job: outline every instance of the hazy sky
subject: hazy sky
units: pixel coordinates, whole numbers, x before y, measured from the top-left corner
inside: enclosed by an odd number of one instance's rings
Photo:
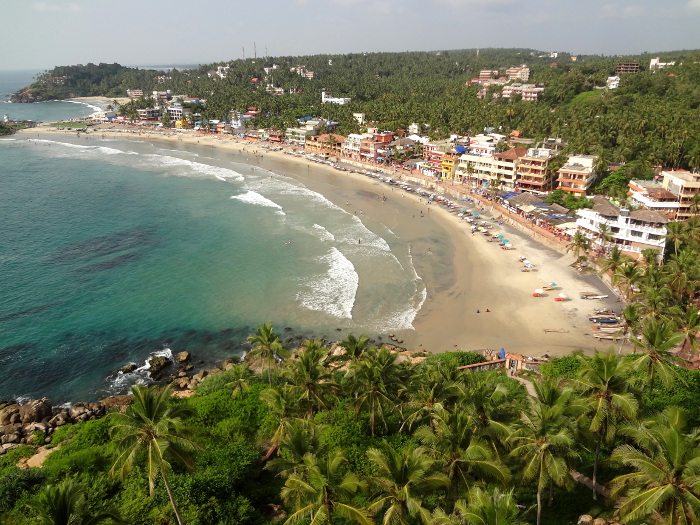
[[[566,51],[576,54],[603,54],[610,55],[700,48],[700,0],[276,0],[228,1],[200,0],[155,2],[150,0],[5,0],[0,2],[1,26],[5,50],[0,56],[0,70],[39,69],[82,63],[117,62],[124,65],[202,64],[239,58],[252,56],[255,42],[258,56],[264,56],[266,47],[269,56],[374,51],[438,50],[483,47],[519,47],[550,51]]]

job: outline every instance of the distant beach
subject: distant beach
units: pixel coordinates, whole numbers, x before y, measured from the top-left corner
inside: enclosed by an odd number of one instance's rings
[[[609,347],[612,342],[592,338],[588,318],[595,308],[611,308],[618,311],[624,306],[596,275],[580,275],[569,266],[574,258],[546,247],[506,224],[499,225],[490,209],[476,210],[492,225],[509,239],[515,249],[506,251],[480,233],[472,235],[469,225],[439,204],[428,204],[425,198],[360,174],[343,171],[232,137],[206,135],[193,132],[153,131],[108,124],[92,128],[89,134],[80,133],[81,140],[133,139],[174,143],[186,149],[187,145],[209,146],[234,155],[233,159],[296,178],[337,205],[348,209],[348,203],[370,229],[386,227],[410,245],[414,264],[427,289],[427,297],[413,323],[415,330],[401,330],[393,335],[409,350],[433,352],[457,350],[504,350],[536,357],[565,355],[577,350],[588,352]],[[48,133],[76,137],[76,131],[58,131],[48,125],[24,131],[23,135]],[[578,293],[584,290],[611,296],[603,301],[581,300]],[[540,297],[533,297],[532,292],[552,282],[557,283],[556,289],[546,292]],[[534,271],[523,272],[518,256],[524,256],[535,265]],[[560,302],[553,299],[561,293],[567,294],[568,300]],[[475,208],[474,203],[464,202],[465,208]]]

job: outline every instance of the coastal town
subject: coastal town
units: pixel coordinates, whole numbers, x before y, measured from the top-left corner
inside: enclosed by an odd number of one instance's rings
[[[644,250],[651,249],[663,258],[667,223],[671,221],[683,221],[696,214],[700,205],[700,174],[688,170],[649,166],[654,175],[648,180],[629,180],[626,200],[597,198],[581,210],[569,209],[550,199],[552,191],[580,199],[591,197],[591,191],[602,176],[619,168],[621,164],[608,164],[597,155],[561,153],[568,144],[558,136],[539,141],[522,136],[518,130],[503,134],[492,128],[484,128],[484,132],[466,136],[454,135],[442,140],[431,140],[420,123],[414,122],[404,130],[383,130],[368,122],[364,113],[352,114],[358,123],[366,128],[365,132],[344,136],[334,132],[339,123],[317,116],[300,118],[297,126],[281,130],[252,128],[251,123],[262,111],[252,106],[243,112],[231,110],[228,120],[204,120],[197,111],[206,105],[207,100],[155,90],[149,97],[158,103],[152,107],[137,110],[137,116],[118,115],[118,101],[86,120],[93,124],[113,124],[136,127],[144,132],[175,133],[193,132],[270,147],[283,147],[288,150],[322,156],[327,159],[377,167],[387,172],[417,176],[448,188],[455,193],[478,193],[498,202],[555,236],[568,241],[579,231],[589,239],[593,252],[604,253],[615,247],[625,254],[639,259]],[[524,65],[506,69],[500,78],[498,70],[486,70],[471,81],[485,89],[494,84],[517,86],[513,81],[527,81],[530,70]],[[608,78],[608,89],[615,89],[619,83],[619,76],[639,71],[639,64],[621,63],[616,69],[616,76]],[[324,89],[321,93],[321,104],[345,104],[351,99],[332,97]],[[674,64],[653,58],[649,67],[655,71]],[[143,90],[131,89],[127,91],[128,99],[145,98]],[[301,66],[295,69],[308,78],[313,78],[313,73]],[[209,74],[225,78],[226,67]]]
[[[75,237],[52,256],[40,257],[40,268],[68,267],[75,289],[93,281],[104,291],[108,277],[120,272],[132,279],[152,248],[160,250],[148,279],[166,282],[177,267],[188,290],[174,302],[167,292],[152,303],[147,282],[137,282],[144,295],[120,301],[116,284],[104,294],[123,311],[143,301],[149,316],[169,302],[196,303],[198,288],[219,277],[220,297],[210,289],[205,301],[226,309],[225,323],[195,321],[136,341],[140,362],[130,359],[127,335],[109,344],[108,326],[80,340],[80,358],[65,359],[71,334],[63,334],[53,362],[71,366],[60,380],[72,382],[84,363],[95,381],[118,388],[102,399],[58,405],[48,398],[0,400],[0,520],[27,525],[55,502],[76,495],[67,513],[81,518],[94,511],[105,523],[240,524],[356,523],[362,525],[514,524],[581,525],[683,525],[700,519],[699,458],[700,340],[700,142],[688,131],[659,126],[655,139],[668,149],[651,152],[643,116],[635,121],[623,108],[640,103],[629,93],[671,90],[681,61],[661,57],[611,60],[589,81],[568,66],[586,64],[584,56],[531,51],[541,75],[556,74],[559,84],[534,81],[525,58],[461,75],[462,94],[485,113],[454,131],[447,115],[458,110],[438,101],[436,115],[445,115],[442,129],[419,110],[403,119],[379,118],[368,94],[313,84],[345,57],[230,62],[180,75],[178,89],[168,89],[179,73],[149,72],[159,89],[120,77],[118,94],[69,97],[96,109],[90,117],[13,125],[11,139],[0,143],[21,165],[27,158],[52,169],[16,172],[23,182],[64,166],[85,168],[44,193],[58,201],[70,234],[84,229],[67,198],[93,189],[105,215],[109,206],[130,221],[129,229]],[[335,317],[322,334],[298,331],[272,281],[302,281],[285,267],[308,264],[314,244],[350,254],[338,272],[312,276],[326,289],[350,276],[350,314]],[[407,327],[358,333],[362,321],[381,315],[372,308],[383,296],[359,304],[360,284],[378,289],[388,274],[372,256],[377,253],[409,269],[394,280],[420,285],[411,298],[417,305]],[[259,238],[253,262],[271,272],[253,296],[230,294],[223,284],[246,275],[234,233]],[[607,131],[615,103],[624,124],[613,155],[587,128]],[[235,324],[237,303],[273,318],[242,337]],[[214,214],[235,225],[200,247],[188,235],[203,237]],[[64,305],[60,302],[10,311],[0,322],[22,321]],[[115,205],[150,188],[158,193],[140,207],[157,211],[142,218],[136,205],[123,212]],[[304,216],[313,234],[294,232],[302,215],[315,206],[329,214]],[[61,87],[72,79],[61,70],[36,82]],[[175,258],[168,251],[170,222],[176,244],[196,247]],[[217,89],[256,94],[233,105]],[[564,94],[560,77],[576,77],[581,92]],[[392,78],[389,66],[371,69],[370,79]],[[307,103],[291,110],[274,104],[303,97]],[[568,103],[585,118],[568,120],[561,108]],[[0,355],[22,355],[31,345],[17,344]],[[255,218],[255,228],[238,218],[234,210]],[[332,223],[348,223],[357,229],[332,231]],[[28,103],[33,95],[30,87],[17,93]],[[532,120],[553,122],[533,132]],[[100,347],[88,361],[88,345]]]

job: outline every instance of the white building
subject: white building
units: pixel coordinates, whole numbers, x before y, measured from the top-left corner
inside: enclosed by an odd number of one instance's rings
[[[606,85],[608,89],[615,89],[619,87],[620,81],[620,77],[618,76],[612,76],[607,78]]]
[[[659,56],[650,60],[650,65],[649,67],[650,71],[655,71],[659,69],[662,69],[668,66],[673,66],[675,65],[675,61],[668,62],[666,63],[660,62]]]
[[[510,98],[517,94],[521,95],[521,100],[526,101],[534,101],[538,99],[539,94],[543,92],[545,88],[534,84],[528,84],[514,83],[503,88],[501,95],[504,98]]]
[[[332,103],[342,105],[349,103],[352,98],[334,97],[327,95],[325,90],[322,90],[321,95],[321,103]]]
[[[185,118],[192,114],[192,109],[183,107],[180,103],[176,103],[166,108],[169,114],[171,119],[174,121],[182,120],[184,115]]]
[[[625,208],[620,209],[601,196],[593,197],[594,205],[592,209],[584,209],[578,210],[576,223],[584,234],[596,245],[610,247],[615,246],[628,255],[639,257],[642,251],[646,249],[653,249],[659,252],[659,257],[663,256],[665,245],[665,237],[667,233],[666,225],[669,221],[667,217],[651,210],[641,210],[631,211]],[[600,239],[599,233],[601,224],[605,224],[610,235],[613,239],[612,242],[606,242]]]

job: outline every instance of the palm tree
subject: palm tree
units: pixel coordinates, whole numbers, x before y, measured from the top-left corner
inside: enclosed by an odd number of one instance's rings
[[[292,505],[294,512],[285,520],[285,525],[293,525],[310,519],[312,525],[332,524],[338,517],[343,524],[347,521],[364,525],[373,524],[369,511],[353,505],[350,501],[354,494],[365,489],[364,485],[355,474],[345,469],[347,462],[342,451],[336,450],[322,459],[311,453],[306,454],[302,460],[303,467],[300,472],[289,475],[281,492],[282,498],[287,505]]]
[[[264,365],[267,364],[268,372],[268,380],[271,387],[271,370],[272,364],[282,357],[288,357],[289,353],[282,345],[279,339],[274,333],[271,322],[267,322],[259,326],[256,333],[247,337],[247,341],[251,343],[252,347],[249,353],[252,359],[260,359],[261,367],[264,371]]]
[[[605,251],[606,245],[614,239],[608,225],[602,222],[598,226],[598,231],[596,236],[603,251]]]
[[[278,388],[271,387],[264,390],[260,393],[260,400],[267,405],[269,409],[278,419],[278,425],[271,439],[271,445],[267,453],[263,459],[263,462],[270,458],[276,450],[279,443],[287,437],[289,433],[289,428],[298,408],[298,393],[288,386]]]
[[[435,510],[431,523],[433,525],[525,525],[528,523],[519,517],[520,512],[513,497],[513,489],[503,492],[498,488],[494,488],[490,492],[479,487],[474,487],[469,492],[469,504],[463,500],[456,502],[452,515],[446,515],[441,509]]]
[[[535,481],[537,489],[537,525],[541,524],[541,499],[542,491],[549,485],[567,486],[572,482],[569,473],[569,462],[576,455],[572,448],[573,442],[573,436],[568,427],[568,419],[563,417],[564,408],[560,403],[553,406],[547,406],[537,399],[530,399],[531,408],[529,412],[523,414],[521,427],[516,430],[510,438],[513,448],[510,455],[523,462],[522,479],[524,483]],[[550,506],[553,499],[550,493]]]
[[[358,414],[361,409],[369,412],[371,432],[374,436],[376,425],[377,415],[384,424],[385,429],[389,429],[385,416],[385,411],[395,406],[398,396],[403,395],[404,381],[402,370],[396,362],[397,356],[384,347],[377,351],[367,351],[361,360],[352,364],[346,377],[356,396],[351,405]]]
[[[635,369],[646,369],[646,382],[642,387],[642,391],[648,386],[653,390],[655,377],[659,376],[664,384],[669,385],[675,378],[680,378],[674,366],[683,361],[673,354],[672,350],[683,340],[683,333],[678,331],[672,321],[649,315],[641,324],[641,337],[630,336],[630,341],[633,345],[643,351],[641,357],[634,362]]]
[[[339,345],[344,351],[343,358],[354,362],[359,360],[367,349],[371,340],[367,335],[362,335],[358,338],[351,334],[349,334],[347,338],[339,343]]]
[[[188,470],[193,470],[193,463],[189,452],[198,448],[197,444],[187,438],[182,419],[188,412],[184,408],[171,405],[170,387],[166,387],[156,393],[154,387],[135,386],[132,388],[133,402],[124,413],[112,413],[108,416],[116,423],[109,431],[117,443],[119,454],[109,473],[110,477],[118,474],[123,478],[132,468],[141,453],[145,452],[150,496],[154,495],[155,481],[159,474],[162,478],[179,525],[183,523],[174,499],[168,476],[172,469],[167,457],[171,456]]]
[[[597,351],[593,357],[577,356],[582,365],[576,381],[581,388],[584,395],[588,395],[591,401],[589,413],[591,420],[589,430],[596,435],[596,444],[592,477],[593,489],[593,500],[597,499],[597,475],[601,446],[603,442],[610,444],[614,441],[617,427],[622,420],[632,420],[636,417],[638,403],[628,384],[630,368],[629,361],[621,359],[611,348],[605,355]]]
[[[522,407],[515,403],[507,386],[501,382],[496,382],[493,375],[484,373],[478,374],[463,374],[461,379],[463,391],[461,396],[457,403],[461,410],[470,415],[474,434],[487,439],[491,442],[494,451],[502,450],[502,444],[511,433],[511,424],[519,419]]]
[[[624,288],[623,294],[626,300],[629,301],[643,277],[643,273],[638,262],[634,261],[619,267],[616,273],[617,280]]]
[[[691,306],[684,312],[679,309],[670,310],[675,313],[672,318],[679,330],[683,335],[682,348],[688,347],[688,355],[695,354],[698,348],[698,340],[697,335],[700,330],[700,312],[696,307]]]
[[[44,525],[95,525],[109,521],[117,523],[123,523],[116,515],[110,512],[101,512],[88,518],[84,509],[85,503],[85,492],[80,486],[68,478],[58,485],[48,485],[27,505],[37,513],[38,522]]]
[[[587,251],[590,246],[590,241],[581,231],[577,231],[572,238],[571,242],[566,247],[567,251],[573,251],[575,256],[577,260],[579,260],[581,251]]]
[[[232,380],[224,386],[231,389],[232,389],[232,397],[236,397],[239,395],[249,391],[250,387],[248,380],[252,374],[249,368],[246,364],[242,363],[233,366],[229,372]]]
[[[460,395],[461,391],[453,377],[456,371],[437,366],[428,368],[414,375],[410,390],[409,399],[404,405],[410,412],[402,424],[410,429],[417,423],[427,419],[432,429],[436,419],[453,406]]]
[[[458,496],[479,481],[492,482],[505,486],[510,480],[510,473],[497,454],[486,440],[476,435],[474,421],[470,414],[462,411],[456,411],[438,418],[434,429],[426,425],[417,429],[414,436],[419,442],[429,447],[436,459],[441,459],[445,462],[443,470],[450,480],[448,492],[451,501],[456,500]]]
[[[302,342],[305,348],[299,355],[297,359],[288,363],[283,375],[298,393],[299,401],[306,411],[310,417],[314,412],[328,407],[328,400],[338,389],[330,371],[323,365],[328,352],[319,340]]]
[[[601,263],[600,274],[604,274],[611,271],[611,283],[614,287],[619,277],[618,274],[618,269],[634,260],[630,257],[623,254],[619,247],[613,246],[608,256],[602,259]]]
[[[700,432],[696,428],[686,434],[687,418],[684,412],[677,407],[668,407],[659,417],[636,426],[629,426],[620,430],[632,439],[636,446],[626,444],[616,448],[612,455],[613,460],[632,468],[633,472],[616,477],[612,482],[612,498],[624,496],[619,511],[623,521],[652,518],[657,522],[672,525],[687,525],[700,522]]]
[[[679,248],[686,239],[685,232],[685,223],[678,221],[673,222],[669,222],[666,226],[667,231],[666,238],[667,243],[672,243],[674,248],[674,254],[678,255]]]
[[[438,463],[431,458],[427,450],[422,447],[407,447],[398,452],[386,444],[383,450],[372,448],[367,451],[367,456],[376,469],[373,479],[376,486],[375,500],[368,509],[374,514],[385,511],[381,522],[385,525],[406,525],[414,519],[419,519],[425,523],[429,521],[430,513],[422,504],[424,497],[433,491],[446,488],[449,482],[448,478],[438,470]]]
[[[284,435],[278,444],[279,455],[265,464],[265,468],[275,472],[283,478],[287,478],[291,475],[298,472],[303,468],[302,459],[308,454],[313,454],[320,457],[325,453],[327,447],[321,442],[321,434],[325,426],[306,419],[295,418],[289,421]]]

